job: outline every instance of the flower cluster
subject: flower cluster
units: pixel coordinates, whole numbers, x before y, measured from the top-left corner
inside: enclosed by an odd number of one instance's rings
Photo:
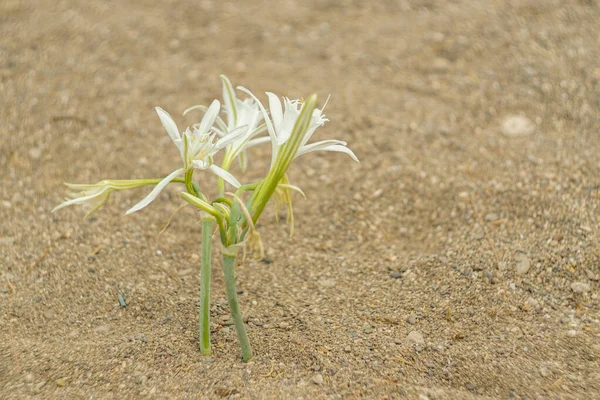
[[[248,361],[252,354],[237,302],[233,269],[237,253],[246,241],[261,242],[255,226],[263,210],[273,196],[288,207],[288,217],[293,229],[292,200],[292,191],[298,191],[303,195],[302,189],[289,183],[287,172],[292,162],[301,155],[316,151],[328,151],[345,153],[358,162],[357,158],[342,140],[326,140],[308,143],[316,130],[328,121],[323,108],[317,108],[317,98],[315,94],[305,99],[293,100],[267,92],[268,111],[254,94],[244,87],[237,88],[240,92],[250,96],[242,100],[238,98],[230,80],[222,74],[223,108],[219,100],[214,100],[208,107],[201,105],[191,107],[184,111],[184,115],[193,111],[204,112],[201,121],[181,131],[171,115],[160,107],[156,107],[156,111],[163,126],[181,156],[181,164],[163,178],[133,180],[104,180],[94,184],[66,184],[72,191],[63,203],[55,207],[53,211],[75,204],[83,205],[89,209],[88,215],[98,210],[108,201],[111,193],[116,191],[154,185],[150,193],[125,213],[130,214],[146,207],[171,183],[185,184],[185,191],[179,192],[182,198],[202,211],[203,252],[201,272],[201,349],[203,354],[210,354],[209,301],[208,289],[210,281],[210,244],[213,231],[213,223],[217,223],[221,242],[227,293],[231,311],[242,348],[243,358]],[[244,171],[248,166],[247,149],[264,143],[271,143],[271,163],[265,178],[254,182],[243,184],[229,171],[236,158]],[[217,177],[218,196],[210,200],[193,177],[195,171],[209,171]],[[225,192],[225,182],[236,188],[235,193]]]

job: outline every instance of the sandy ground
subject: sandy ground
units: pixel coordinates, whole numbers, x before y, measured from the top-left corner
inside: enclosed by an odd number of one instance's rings
[[[600,141],[599,1],[351,1],[313,0],[301,2],[49,1],[0,1],[0,264],[0,399],[71,399],[186,398],[563,399],[600,398]],[[358,165],[342,154],[320,153],[306,156],[290,170],[291,181],[304,189],[309,200],[296,199],[296,233],[290,238],[284,223],[276,223],[273,208],[263,216],[260,229],[271,264],[250,259],[237,269],[241,303],[256,356],[249,364],[242,363],[235,334],[229,325],[220,260],[214,256],[213,309],[215,357],[203,359],[198,352],[197,312],[200,239],[198,215],[189,207],[182,209],[164,235],[157,235],[180,201],[173,186],[145,211],[126,218],[123,212],[145,195],[145,189],[114,195],[109,205],[87,221],[78,207],[49,214],[65,193],[61,182],[94,182],[103,178],[162,177],[179,165],[179,158],[152,109],[157,104],[177,115],[188,106],[220,97],[219,73],[257,92],[268,90],[294,97],[333,94],[327,110],[331,121],[315,137],[346,139],[362,161]],[[240,179],[250,181],[261,175],[262,161]],[[254,160],[269,160],[268,147],[252,153]],[[119,307],[118,294],[127,301],[127,308]]]

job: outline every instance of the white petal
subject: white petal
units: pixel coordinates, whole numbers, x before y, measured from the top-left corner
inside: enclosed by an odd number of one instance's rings
[[[205,112],[205,114],[208,110],[209,109],[205,106],[201,105],[197,105],[190,107],[183,112],[183,116],[184,116],[191,111],[198,109]],[[227,130],[227,126],[221,118],[220,116],[217,116],[216,121],[217,124],[221,130],[225,131]],[[194,126],[199,126],[199,124],[195,124]]]
[[[229,132],[223,137],[218,140],[215,145],[215,149],[221,149],[234,142],[247,133],[248,129],[248,125],[244,125]]]
[[[166,111],[159,107],[154,107],[159,117],[164,128],[175,144],[179,147],[178,143],[181,143],[181,138],[180,133],[176,124],[170,115]]]
[[[238,188],[241,186],[240,182],[231,174],[225,170],[213,164],[208,169],[215,174],[222,178],[229,183],[235,187]]]
[[[272,164],[276,157],[278,149],[277,142],[277,136],[271,121],[267,112],[262,104],[249,90],[241,86],[236,87],[242,91],[251,96],[255,100],[263,114],[263,117],[269,133],[270,138],[271,136],[272,148]]]
[[[236,96],[231,83],[228,78],[224,75],[219,75],[222,81],[223,91],[223,99],[225,104],[225,108],[227,113],[228,123],[228,128],[232,128],[232,127],[237,125],[238,113],[236,107]]]
[[[152,202],[169,183],[179,175],[184,172],[183,167],[174,171],[158,183],[150,193],[142,200],[126,212],[126,214],[130,214],[139,210],[145,207]]]
[[[207,133],[214,124],[217,117],[219,113],[220,107],[220,103],[218,100],[214,100],[211,104],[199,125],[198,130],[202,133]]]
[[[87,196],[83,196],[74,198],[66,201],[60,204],[51,210],[52,213],[60,209],[71,205],[80,204],[84,204],[98,197],[104,196],[106,191],[111,188],[106,187],[99,191]]]
[[[244,147],[244,149],[247,149],[263,143],[269,142],[270,140],[271,139],[267,136],[263,137],[262,137],[250,140]]]
[[[269,99],[269,106],[274,125],[276,132],[280,131],[283,118],[282,104],[280,98],[274,94],[270,92],[266,92]]]
[[[359,161],[355,154],[348,148],[344,145],[340,144],[322,144],[325,142],[335,142],[333,141],[322,141],[324,142],[319,142],[300,148],[295,157],[311,152],[318,151],[327,151],[342,152],[348,154],[354,161],[359,162]]]

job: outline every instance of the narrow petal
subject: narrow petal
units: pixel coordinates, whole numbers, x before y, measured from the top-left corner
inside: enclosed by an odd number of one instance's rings
[[[183,167],[174,171],[158,183],[150,193],[150,194],[126,212],[127,215],[140,210],[145,207],[152,202],[169,183],[184,172]]]
[[[267,112],[262,104],[249,90],[241,86],[236,87],[245,93],[249,95],[255,100],[259,107],[263,115],[267,129],[271,138],[273,152],[272,153],[272,159],[274,160],[276,156],[277,148],[278,150],[277,143],[277,136],[270,118]]]
[[[180,133],[176,124],[170,115],[166,111],[159,107],[156,107],[155,109],[159,117],[164,128],[175,144],[179,147],[178,143],[181,143],[181,138]]]
[[[228,123],[228,128],[230,129],[237,125],[238,115],[236,104],[236,97],[231,83],[228,78],[224,75],[219,75],[222,81],[223,87],[223,99],[225,104],[225,108],[227,113]]]
[[[211,104],[199,125],[198,130],[202,133],[207,133],[214,124],[217,117],[219,113],[220,107],[220,103],[218,100],[214,100]]]
[[[263,137],[262,137],[250,140],[244,147],[244,149],[247,149],[263,143],[266,143],[270,141],[270,138],[267,136]]]
[[[295,157],[301,156],[300,155],[316,151],[327,151],[342,152],[348,154],[354,161],[359,162],[358,158],[356,156],[350,149],[345,146],[345,142],[331,140],[326,141],[318,142],[300,148]],[[340,144],[336,144],[331,142],[340,142]]]
[[[248,127],[247,125],[243,125],[229,132],[223,137],[218,140],[215,144],[215,149],[221,149],[234,142],[247,133]]]
[[[208,107],[207,107],[203,105],[196,105],[186,109],[183,113],[183,117],[184,116],[191,111],[198,109],[205,112],[205,114],[208,110]],[[227,126],[221,118],[220,116],[217,116],[216,121],[216,123],[222,131],[227,131]]]
[[[65,207],[72,205],[80,204],[84,204],[95,199],[99,197],[105,196],[105,192],[111,188],[104,188],[100,191],[87,196],[83,196],[74,198],[66,201],[53,208],[51,211],[53,213],[58,210]]]
[[[280,131],[283,118],[282,103],[278,96],[270,92],[266,92],[269,99],[269,106],[274,125],[276,132]]]
[[[227,171],[213,164],[208,169],[212,172],[226,181],[235,187],[238,188],[241,186],[240,182],[230,173]]]

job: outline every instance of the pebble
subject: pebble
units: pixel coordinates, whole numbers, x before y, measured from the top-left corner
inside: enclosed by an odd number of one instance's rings
[[[491,222],[495,221],[499,219],[498,215],[495,213],[489,213],[485,215],[485,221],[487,222]]]
[[[55,381],[56,385],[60,387],[64,387],[66,384],[65,379],[61,378]]]
[[[407,318],[406,322],[412,325],[416,324],[417,320],[415,315],[413,314],[412,314]]]
[[[336,284],[336,280],[332,279],[323,279],[319,281],[319,283],[320,285],[327,288],[334,287]]]
[[[394,279],[398,279],[402,277],[402,274],[399,272],[395,271],[390,273],[390,277]]]
[[[193,268],[190,268],[186,269],[178,271],[178,275],[182,277],[185,276],[186,276],[194,272],[194,270]]]
[[[573,337],[577,336],[577,331],[575,330],[571,330],[567,331],[567,336],[569,337]]]
[[[148,378],[144,375],[143,375],[136,377],[136,384],[142,385],[145,384]]]
[[[28,152],[29,156],[33,159],[36,160],[40,158],[42,153],[42,150],[39,148],[31,148]]]
[[[284,329],[288,329],[290,326],[290,324],[286,322],[282,322],[279,324],[279,328]]]
[[[321,385],[324,381],[322,374],[317,374],[313,376],[311,380],[312,380],[313,383],[317,385]]]
[[[586,293],[590,291],[590,286],[588,283],[580,282],[573,282],[570,286],[571,290],[575,293],[577,294],[581,294]]]
[[[419,331],[412,331],[407,335],[406,339],[406,343],[412,344],[423,345],[425,342],[424,338],[421,332]]]
[[[107,333],[111,331],[110,326],[106,325],[102,325],[97,327],[94,329],[94,332],[99,333]]]
[[[476,389],[476,385],[472,383],[468,383],[467,385],[466,383],[466,388],[471,391],[474,391]]]
[[[532,134],[535,130],[535,125],[527,117],[519,115],[509,115],[504,119],[502,123],[501,130],[502,134],[508,137],[517,137],[526,136]]]
[[[539,372],[542,377],[546,377],[550,376],[551,372],[547,367],[541,367],[539,370]]]
[[[495,281],[493,277],[493,275],[490,270],[485,269],[483,272],[484,277],[491,283],[495,283]]]
[[[531,263],[529,259],[525,254],[521,253],[517,253],[515,256],[515,260],[517,261],[516,269],[516,273],[519,275],[523,275],[527,273],[530,269]]]
[[[527,303],[530,307],[535,309],[536,308],[539,306],[539,302],[534,298],[533,297],[529,297],[526,301],[526,305]]]
[[[219,331],[225,335],[229,335],[230,333],[230,328],[226,326],[224,327]]]

